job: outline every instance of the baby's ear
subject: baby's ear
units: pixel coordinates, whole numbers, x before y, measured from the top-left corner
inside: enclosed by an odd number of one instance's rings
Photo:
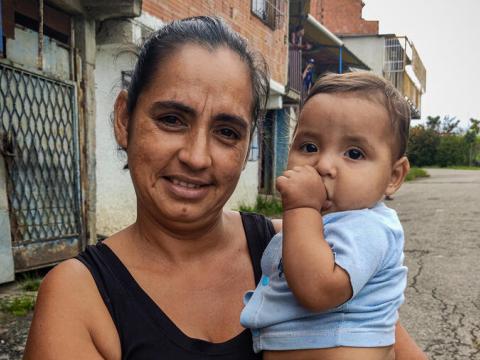
[[[122,90],[117,97],[114,107],[114,131],[117,143],[122,149],[126,150],[128,146],[128,129],[129,115],[127,109],[128,93],[124,90]]]
[[[392,195],[399,189],[408,173],[410,169],[410,165],[407,157],[403,156],[393,164],[390,180],[384,195]]]

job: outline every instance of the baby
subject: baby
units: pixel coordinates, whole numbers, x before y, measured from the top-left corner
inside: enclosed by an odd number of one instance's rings
[[[264,359],[367,359],[392,359],[398,308],[403,303],[407,272],[403,262],[403,230],[395,211],[388,208],[380,201],[387,195],[391,195],[400,188],[409,169],[409,162],[405,155],[410,119],[409,106],[401,94],[386,80],[367,72],[356,72],[344,74],[329,74],[319,79],[308,95],[298,121],[288,159],[288,169],[277,180],[277,188],[283,198],[283,232],[272,239],[262,258],[262,278],[255,291],[248,292],[245,297],[246,306],[241,315],[241,324],[252,330],[255,352],[264,351]]]

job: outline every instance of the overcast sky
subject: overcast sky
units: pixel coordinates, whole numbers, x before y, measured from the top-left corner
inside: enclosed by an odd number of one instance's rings
[[[427,89],[422,98],[422,118],[432,115],[446,115],[455,116],[462,121],[463,127],[468,127],[470,117],[480,119],[480,0],[364,0],[363,18],[367,20],[379,20],[379,29],[381,34],[392,33],[399,35],[405,35],[414,43],[427,70]]]

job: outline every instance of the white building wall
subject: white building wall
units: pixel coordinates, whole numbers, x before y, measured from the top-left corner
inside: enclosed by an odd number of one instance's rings
[[[258,160],[256,161],[248,161],[245,168],[242,173],[237,186],[234,192],[229,200],[224,208],[231,209],[238,209],[240,205],[254,205],[258,194],[259,162]]]
[[[125,157],[120,154],[114,137],[111,119],[115,99],[121,88],[121,70],[131,70],[135,60],[133,55],[126,53],[119,55],[120,45],[101,45],[97,47],[97,52],[95,73],[96,89],[96,156],[97,204],[96,208],[97,226],[97,234],[110,235],[132,223],[136,217],[136,207],[135,194],[128,170],[122,170],[125,163]]]
[[[362,37],[342,37],[342,40],[345,44],[348,49],[353,53],[363,62],[370,67],[373,72],[380,76],[383,76],[384,48],[384,43],[385,41],[383,37],[375,36],[366,36]]]

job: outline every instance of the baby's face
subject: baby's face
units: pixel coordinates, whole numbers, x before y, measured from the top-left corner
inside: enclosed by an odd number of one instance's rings
[[[289,156],[288,165],[289,169],[299,165],[311,165],[316,169],[323,179],[328,195],[328,200],[332,203],[326,212],[332,212],[373,207],[375,203],[382,199],[391,180],[393,163],[392,161],[393,135],[387,110],[380,103],[355,93],[337,93],[333,94],[318,94],[311,98],[304,107],[300,115],[299,122]]]

